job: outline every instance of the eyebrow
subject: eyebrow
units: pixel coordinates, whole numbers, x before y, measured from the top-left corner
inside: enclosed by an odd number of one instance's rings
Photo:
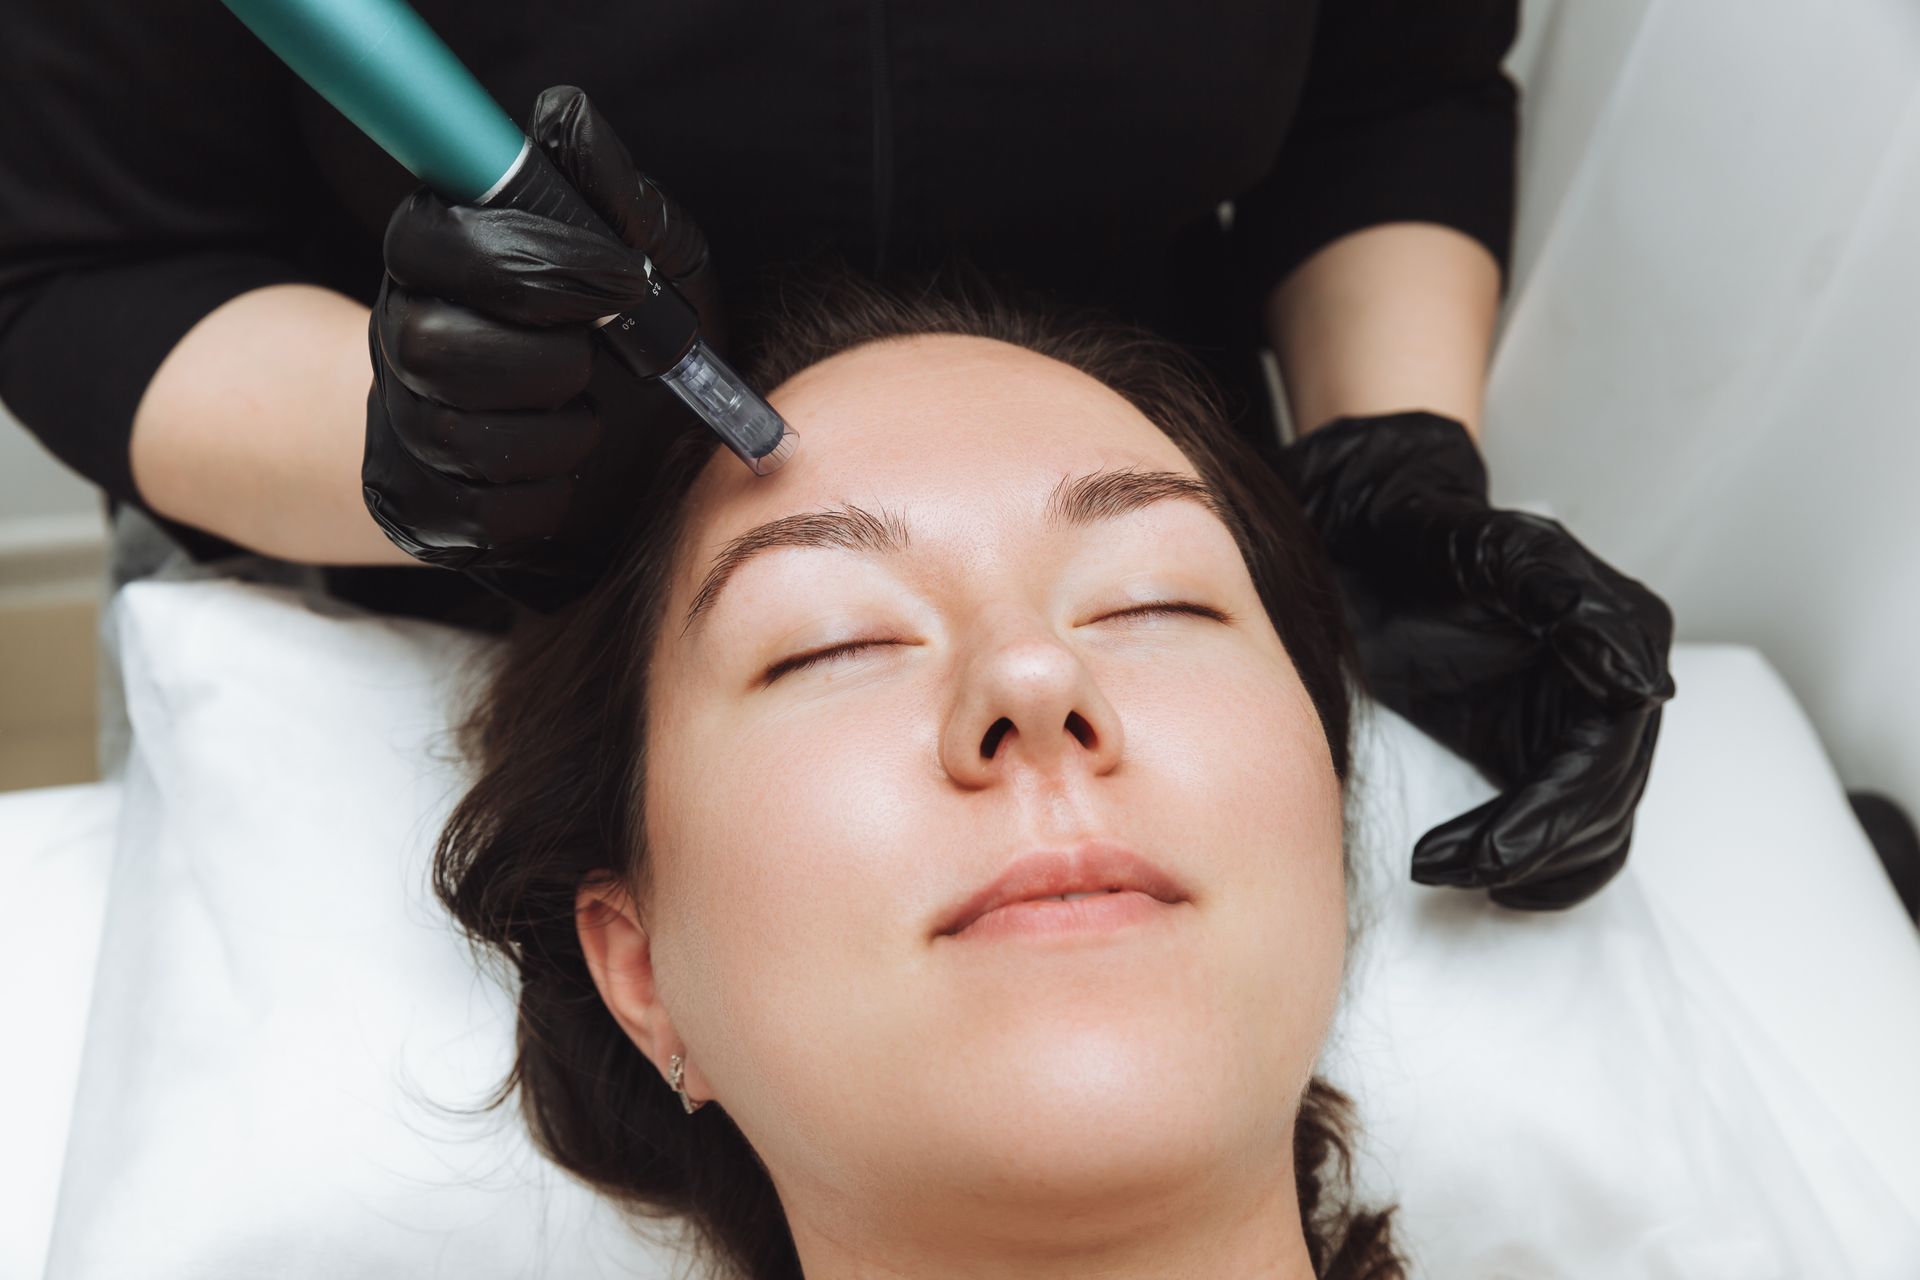
[[[754,556],[782,547],[835,548],[874,554],[899,553],[910,546],[910,531],[901,515],[883,510],[879,515],[847,503],[840,508],[797,513],[762,524],[732,539],[718,552],[692,600],[682,627],[683,636],[711,608],[733,575]],[[1239,526],[1229,506],[1213,486],[1192,476],[1170,471],[1146,471],[1130,469],[1110,469],[1064,478],[1052,489],[1043,512],[1043,522],[1053,527],[1083,527],[1123,516],[1168,499],[1199,502],[1233,531]]]

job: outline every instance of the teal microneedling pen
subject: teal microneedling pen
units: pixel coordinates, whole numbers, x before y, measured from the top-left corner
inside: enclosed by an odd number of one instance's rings
[[[449,202],[516,208],[617,237],[405,0],[224,0],[228,8],[306,82],[414,175]],[[661,378],[756,474],[768,474],[783,464],[797,448],[797,436],[776,411],[699,337],[697,312],[646,262],[649,297],[632,310],[600,319],[598,329],[610,350],[638,376]]]

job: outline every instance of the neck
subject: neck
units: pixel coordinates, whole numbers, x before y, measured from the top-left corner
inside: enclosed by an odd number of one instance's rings
[[[1201,1275],[1229,1280],[1314,1280],[1299,1212],[1291,1160],[1278,1172],[1269,1166],[1254,1185],[1229,1188],[1217,1180],[1185,1191],[1113,1200],[1096,1209],[1032,1196],[991,1209],[945,1196],[942,1204],[914,1214],[825,1214],[787,1213],[806,1280],[1034,1280],[1160,1280],[1169,1275]]]

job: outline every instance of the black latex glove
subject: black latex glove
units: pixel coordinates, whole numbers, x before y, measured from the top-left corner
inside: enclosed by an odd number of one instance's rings
[[[1568,907],[1592,895],[1625,865],[1635,808],[1646,784],[1663,703],[1675,693],[1667,662],[1674,627],[1668,606],[1643,585],[1606,565],[1553,520],[1489,506],[1485,465],[1463,425],[1432,413],[1408,412],[1331,422],[1280,451],[1280,468],[1331,557],[1356,637],[1363,671],[1375,697],[1481,769],[1504,793],[1424,834],[1413,853],[1413,878],[1423,884],[1489,888],[1494,901],[1519,909]]]
[[[527,133],[623,241],[518,209],[451,206],[423,185],[397,207],[384,236],[386,275],[369,324],[374,380],[368,403],[362,490],[369,510],[394,542],[419,560],[460,571],[522,602],[548,609],[583,591],[598,576],[618,527],[670,437],[699,422],[658,380],[641,380],[604,352],[593,334],[592,321],[639,304],[647,292],[643,253],[700,313],[703,336],[722,346],[715,287],[703,236],[689,219],[636,170],[628,152],[580,90],[559,85],[538,96]]]

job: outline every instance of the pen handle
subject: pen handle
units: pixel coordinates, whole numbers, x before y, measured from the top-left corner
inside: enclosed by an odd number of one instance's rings
[[[618,242],[618,237],[501,109],[460,60],[404,0],[225,0],[226,6],[305,81],[407,169],[449,202],[516,208],[604,234]],[[636,249],[644,262],[651,296],[630,311],[602,319],[600,331],[617,358],[641,377],[653,377],[675,366],[698,337],[698,313],[654,271],[647,255]]]
[[[495,185],[512,164],[526,137],[457,57],[404,0],[225,0],[226,7],[310,86],[419,179],[451,202],[471,202]]]

